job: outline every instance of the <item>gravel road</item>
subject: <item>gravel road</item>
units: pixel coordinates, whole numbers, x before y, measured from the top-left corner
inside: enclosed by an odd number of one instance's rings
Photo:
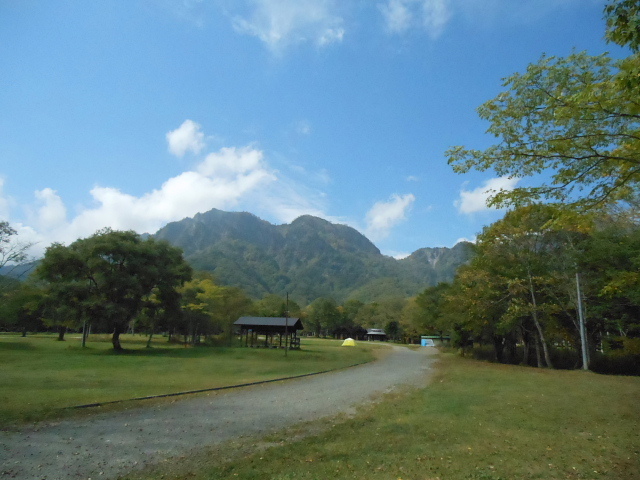
[[[248,435],[265,435],[302,422],[354,411],[354,407],[402,385],[426,386],[437,351],[427,347],[415,350],[395,346],[390,354],[375,362],[334,372],[303,378],[215,392],[187,396],[176,402],[154,406],[142,406],[115,413],[99,413],[85,418],[35,425],[18,432],[0,432],[0,478],[61,480],[68,479],[112,479],[131,471],[205,447],[210,447]]]

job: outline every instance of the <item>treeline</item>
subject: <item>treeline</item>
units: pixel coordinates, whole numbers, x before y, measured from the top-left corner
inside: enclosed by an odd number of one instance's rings
[[[339,305],[334,299],[322,297],[303,307],[291,299],[272,294],[255,301],[239,288],[221,285],[207,272],[193,272],[178,248],[152,238],[144,239],[133,232],[104,230],[66,246],[57,243],[50,246],[35,272],[24,282],[3,283],[0,323],[2,329],[24,332],[57,331],[61,341],[67,331],[111,333],[114,349],[121,349],[119,335],[125,332],[147,333],[150,345],[153,334],[165,333],[170,341],[233,343],[235,320],[244,315],[302,317],[307,335],[364,338],[367,328],[383,328],[390,340],[418,344],[421,335],[441,335],[451,338],[452,345],[464,353],[471,351],[496,361],[554,368],[577,368],[585,366],[599,371],[640,374],[640,226],[630,208],[618,213],[577,213],[575,209],[555,204],[538,204],[513,209],[501,220],[485,228],[476,241],[472,262],[459,269],[453,282],[430,287],[414,298],[395,297],[366,304],[354,299]]]
[[[490,350],[483,353],[498,362],[526,364],[541,367],[575,368],[589,366],[595,370],[634,374],[640,373],[640,227],[629,211],[616,215],[579,215],[563,206],[546,204],[522,207],[507,213],[503,219],[485,228],[479,236],[475,247],[476,255],[470,264],[460,268],[453,283],[426,289],[418,299],[429,319],[425,326],[426,330],[451,332],[453,344],[464,352],[476,345],[490,346]],[[581,316],[584,328],[581,333]]]
[[[126,332],[147,333],[149,346],[153,335],[162,332],[170,339],[194,344],[213,339],[229,344],[233,342],[233,324],[241,315],[302,317],[308,335],[363,338],[368,327],[385,328],[391,339],[410,341],[411,330],[403,327],[410,302],[403,298],[393,298],[369,304],[352,299],[339,306],[332,298],[320,298],[303,308],[294,301],[272,294],[254,301],[240,288],[220,285],[210,273],[193,271],[183,258],[181,250],[165,242],[150,238],[144,239],[134,232],[103,229],[90,237],[78,240],[68,246],[56,243],[50,246],[36,269],[25,282],[5,281],[1,286],[0,329],[24,332],[57,331],[59,340],[63,340],[67,331],[82,331],[85,344],[88,332],[112,334],[113,349],[121,350],[120,335]],[[8,246],[16,232],[8,226],[2,241]],[[413,341],[419,332],[413,331]]]

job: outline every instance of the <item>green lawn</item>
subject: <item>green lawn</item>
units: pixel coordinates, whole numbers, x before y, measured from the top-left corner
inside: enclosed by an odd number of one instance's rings
[[[203,479],[365,479],[369,480],[410,479],[432,480],[483,479],[640,479],[640,378],[605,376],[579,371],[548,371],[531,368],[484,363],[444,354],[431,386],[424,389],[390,396],[377,405],[365,408],[354,418],[333,422],[319,422],[266,439],[226,447],[221,457],[232,456],[231,461],[221,464],[212,459],[220,456],[206,453],[166,464],[160,469],[127,478]],[[302,440],[289,442],[289,435],[319,428],[319,432]],[[259,445],[278,445],[258,450]]]
[[[303,339],[301,351],[289,351],[286,358],[283,350],[265,349],[210,347],[185,348],[181,345],[169,345],[163,337],[158,337],[151,348],[145,348],[146,337],[125,335],[123,339],[124,353],[113,353],[108,337],[93,336],[86,349],[81,347],[79,335],[69,335],[67,341],[59,342],[49,335],[20,336],[3,334],[0,338],[0,428],[13,423],[53,418],[69,413],[62,410],[66,407],[90,403],[114,401],[138,397],[232,385],[304,374],[342,367],[371,360],[374,355],[372,345],[361,344],[356,348],[342,348],[339,341],[327,340]]]

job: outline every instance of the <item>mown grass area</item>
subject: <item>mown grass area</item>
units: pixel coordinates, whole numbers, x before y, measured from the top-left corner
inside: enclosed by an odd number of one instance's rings
[[[234,460],[222,464],[212,458],[226,458],[222,455],[203,454],[176,462],[169,462],[159,470],[130,478],[203,479],[385,479],[455,480],[460,479],[508,480],[517,479],[640,479],[640,378],[605,376],[580,371],[551,371],[478,362],[447,354],[442,357],[437,373],[430,387],[402,395],[396,394],[342,422],[326,422],[323,432],[299,441],[289,442],[291,431],[263,440],[261,445],[279,445],[258,451],[256,444],[243,446],[248,456],[236,455]]]
[[[373,345],[364,344],[354,348],[340,348],[341,342],[332,340],[302,339],[302,350],[288,352],[287,357],[281,349],[266,349],[211,347],[188,347],[169,343],[161,337],[155,340],[151,348],[145,348],[146,337],[126,335],[121,339],[126,352],[119,353],[112,351],[108,336],[93,336],[85,348],[81,347],[80,338],[71,334],[65,342],[59,342],[51,335],[36,335],[23,338],[18,335],[2,334],[0,340],[0,428],[13,424],[53,418],[69,414],[64,407],[101,402],[240,384],[310,373],[342,367],[372,360],[374,355]]]

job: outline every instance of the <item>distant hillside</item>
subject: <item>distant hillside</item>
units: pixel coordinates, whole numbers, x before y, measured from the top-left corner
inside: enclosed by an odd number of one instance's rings
[[[0,276],[6,277],[8,278],[24,280],[33,272],[38,265],[39,261],[34,261],[19,265],[6,265],[0,268]]]
[[[471,244],[461,243],[451,248],[422,248],[403,260],[398,260],[382,255],[377,247],[355,229],[308,215],[301,216],[288,225],[273,225],[249,213],[231,213],[214,209],[167,225],[153,235],[182,248],[188,261],[197,269],[212,272],[221,283],[240,287],[257,299],[269,293],[283,295],[287,292],[299,303],[305,304],[323,296],[332,297],[341,303],[349,298],[368,302],[385,297],[415,295],[428,286],[452,279],[457,267],[469,260],[471,253]]]

